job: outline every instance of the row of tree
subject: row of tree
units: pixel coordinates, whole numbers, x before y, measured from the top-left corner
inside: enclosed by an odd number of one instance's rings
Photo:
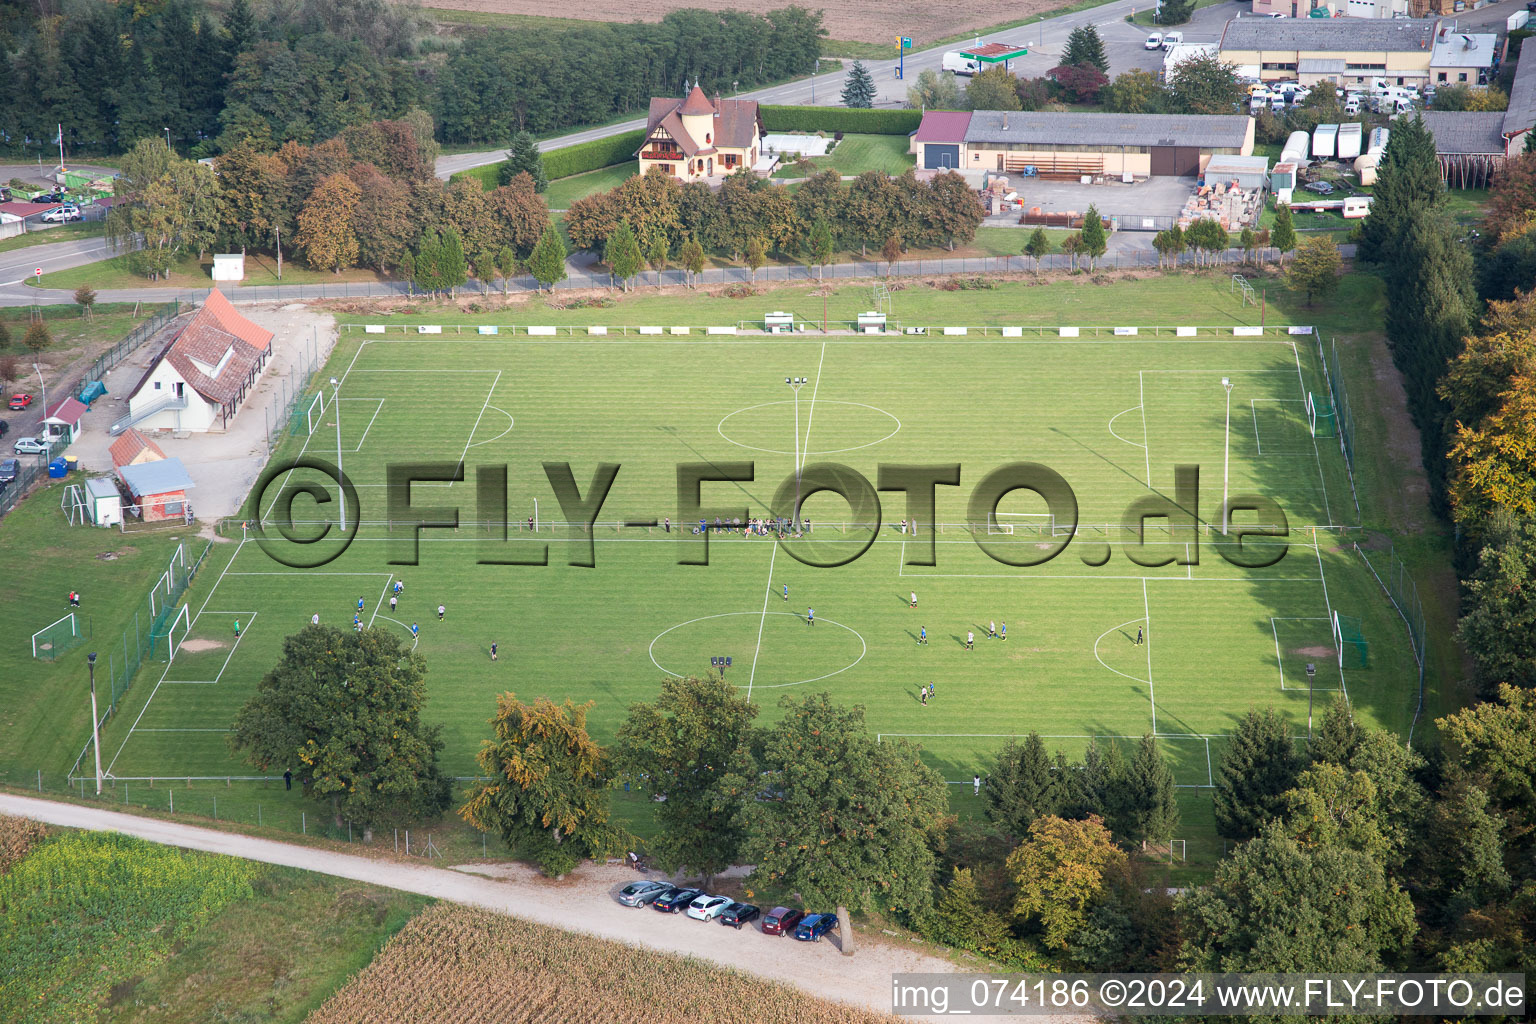
[[[351,126],[335,137],[310,147],[290,140],[272,154],[245,142],[218,158],[213,168],[175,155],[160,138],[143,139],[125,156],[107,226],[109,236],[125,245],[139,235],[144,243],[126,257],[136,271],[152,276],[164,273],[181,257],[210,250],[275,253],[298,252],[311,268],[338,271],[360,265],[413,278],[419,258],[434,266],[453,248],[482,281],[510,274],[529,257],[551,224],[547,206],[526,173],[487,193],[477,178],[444,183],[433,176],[434,145],[429,120],[374,122]],[[435,290],[464,283],[449,270],[425,275]]]
[[[1037,735],[1005,746],[985,776],[987,820],[962,823],[947,813],[946,783],[913,745],[871,737],[860,708],[837,705],[826,693],[781,700],[779,721],[758,727],[758,709],[735,687],[713,678],[665,679],[655,700],[632,705],[610,748],[594,742],[585,723],[589,707],[502,693],[478,761],[486,780],[472,785],[459,813],[550,874],[643,845],[609,817],[608,791],[622,783],[653,796],[659,834],[645,845],[659,866],[711,879],[731,864],[755,864],[751,885],[798,895],[807,906],[883,912],[941,941],[968,948],[1011,966],[1037,969],[1258,971],[1511,970],[1536,953],[1536,694],[1509,686],[1493,701],[1438,721],[1446,746],[1427,762],[1387,733],[1360,723],[1343,697],[1324,711],[1315,738],[1298,737],[1274,710],[1252,711],[1239,722],[1222,757],[1213,797],[1217,830],[1237,844],[1208,883],[1176,899],[1152,880],[1142,851],[1167,842],[1180,820],[1172,771],[1151,735],[1129,753],[1090,744],[1081,763],[1050,755]],[[451,804],[437,730],[423,723],[426,662],[388,631],[308,627],[285,641],[283,657],[233,723],[231,745],[262,771],[292,770],[307,795],[330,805],[336,818],[371,829],[436,816]]]
[[[13,8],[0,22],[0,91],[10,99],[0,111],[0,142],[11,151],[48,151],[60,125],[68,151],[125,152],[140,138],[169,135],[173,147],[200,157],[227,151],[247,141],[268,152],[288,141],[309,144],[332,137],[351,125],[433,111],[449,142],[502,142],[515,128],[544,131],[611,120],[616,115],[646,109],[650,96],[678,95],[685,77],[699,79],[711,91],[759,85],[813,70],[823,34],[819,13],[792,6],[760,15],[734,11],[674,10],[657,23],[589,24],[550,33],[540,30],[476,31],[444,59],[418,49],[426,27],[415,7],[378,0],[235,0],[217,9],[204,0],[128,5],[88,0],[56,12],[51,4]]]
[[[576,248],[604,253],[611,237],[626,225],[644,255],[680,253],[692,240],[706,250],[739,258],[753,250],[774,250],[791,257],[806,255],[816,266],[828,262],[838,247],[880,248],[895,236],[901,248],[963,244],[972,240],[985,213],[975,192],[957,173],[943,173],[924,183],[911,172],[895,179],[876,171],[866,172],[845,185],[836,171],[826,171],[807,180],[794,192],[746,172],[728,176],[717,193],[701,182],[684,184],[658,170],[632,177],[613,190],[574,201],[565,216],[565,228]]]

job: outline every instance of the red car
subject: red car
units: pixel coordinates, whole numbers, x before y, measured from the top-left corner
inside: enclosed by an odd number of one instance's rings
[[[795,928],[806,915],[804,910],[793,910],[781,906],[775,908],[762,918],[762,930],[765,934],[774,935],[780,935],[793,934]]]
[[[9,399],[9,408],[12,410],[23,410],[29,406],[33,400],[33,396],[26,393],[16,393]]]

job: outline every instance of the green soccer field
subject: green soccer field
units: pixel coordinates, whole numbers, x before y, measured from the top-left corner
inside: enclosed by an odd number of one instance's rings
[[[341,382],[278,453],[341,459],[358,497],[347,515],[363,524],[346,552],[316,570],[289,569],[252,540],[226,546],[197,582],[179,655],[138,682],[102,743],[110,773],[120,778],[253,775],[227,751],[225,730],[290,635],[312,618],[347,628],[361,598],[363,623],[418,636],[429,666],[427,718],[444,726],[448,770],[469,777],[498,691],[595,702],[588,722],[599,741],[610,741],[632,702],[653,699],[665,674],[706,674],[715,658],[773,721],[779,699],[821,690],[864,708],[873,733],[916,738],[948,780],[967,783],[1007,739],[1034,730],[1074,757],[1092,737],[1122,743],[1155,731],[1185,787],[1209,787],[1227,732],[1248,708],[1274,705],[1305,733],[1310,662],[1319,710],[1343,688],[1364,717],[1403,734],[1415,711],[1417,670],[1400,621],[1341,529],[1360,525],[1338,440],[1311,434],[1304,397],[1326,391],[1312,338],[1271,332],[1264,336],[1017,338],[796,337],[778,338],[342,336],[327,371]],[[960,485],[938,487],[935,532],[902,533],[906,497],[884,491],[878,532],[855,524],[847,502],[825,491],[806,500],[812,536],[786,544],[731,532],[708,539],[708,565],[678,564],[703,552],[677,503],[677,464],[752,462],[752,480],[704,483],[701,504],[768,516],[780,486],[794,487],[797,452],[809,477],[818,463],[841,462],[875,483],[881,464],[960,464]],[[1283,558],[1264,569],[1234,566],[1216,550],[1224,477],[1231,494],[1262,493],[1278,503],[1291,525]],[[1070,483],[1080,510],[1075,539],[1030,491],[1014,491],[972,533],[967,505],[979,480],[1019,460],[1047,465]],[[1173,495],[1175,466],[1200,467],[1197,530],[1150,529],[1140,560],[1178,559],[1157,567],[1132,561],[1121,517],[1137,498]],[[415,484],[414,507],[458,510],[459,529],[389,530],[386,465],[464,462],[464,479]],[[542,463],[567,463],[584,496],[600,462],[620,465],[593,532],[569,535]],[[1336,656],[1333,612],[1362,620],[1369,665]],[[507,538],[482,524],[497,515],[498,468],[506,471]],[[291,506],[298,520],[336,513],[301,495]],[[857,557],[833,569],[803,564],[800,555]],[[1056,557],[1038,566],[1009,565],[1070,540]],[[261,498],[264,522],[279,514],[276,485]],[[617,524],[669,517],[673,529]],[[387,604],[395,581],[406,585],[397,610]],[[991,622],[1006,623],[1007,640],[988,638]],[[807,378],[796,393],[783,378]]]

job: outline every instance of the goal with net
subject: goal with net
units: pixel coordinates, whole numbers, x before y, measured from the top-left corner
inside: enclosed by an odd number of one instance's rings
[[[77,645],[83,639],[77,617],[73,611],[64,617],[34,633],[31,638],[33,658],[52,661],[62,653]]]
[[[320,391],[314,397],[305,412],[305,433],[312,436],[321,426],[321,420],[326,408],[324,391]]]
[[[150,635],[150,657],[157,661],[171,662],[179,651],[182,643],[187,637],[190,631],[190,618],[187,605],[181,605],[163,628],[153,629]]]
[[[1319,396],[1309,391],[1306,398],[1306,410],[1310,429],[1314,437],[1333,437],[1336,433],[1336,415],[1331,398],[1327,396]]]
[[[1344,669],[1347,654],[1354,667],[1363,668],[1369,667],[1368,643],[1364,637],[1360,619],[1356,617],[1344,616],[1335,611],[1333,615],[1333,637],[1338,654],[1340,670]]]
[[[993,512],[988,515],[987,531],[989,535],[1004,535],[1055,536],[1055,518],[1053,513],[1017,513]]]

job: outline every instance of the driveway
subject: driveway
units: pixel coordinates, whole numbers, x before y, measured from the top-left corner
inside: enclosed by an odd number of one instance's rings
[[[762,935],[758,931],[729,932],[681,916],[665,916],[617,905],[612,893],[636,876],[625,868],[586,864],[557,885],[521,865],[480,867],[498,877],[475,875],[476,868],[449,869],[290,844],[117,812],[0,793],[0,812],[64,827],[116,831],[161,844],[231,856],[321,873],[481,908],[632,945],[692,957],[787,984],[820,997],[889,1013],[893,972],[955,973],[959,969],[950,962],[862,936],[856,956],[838,956],[835,943],[800,943]]]

